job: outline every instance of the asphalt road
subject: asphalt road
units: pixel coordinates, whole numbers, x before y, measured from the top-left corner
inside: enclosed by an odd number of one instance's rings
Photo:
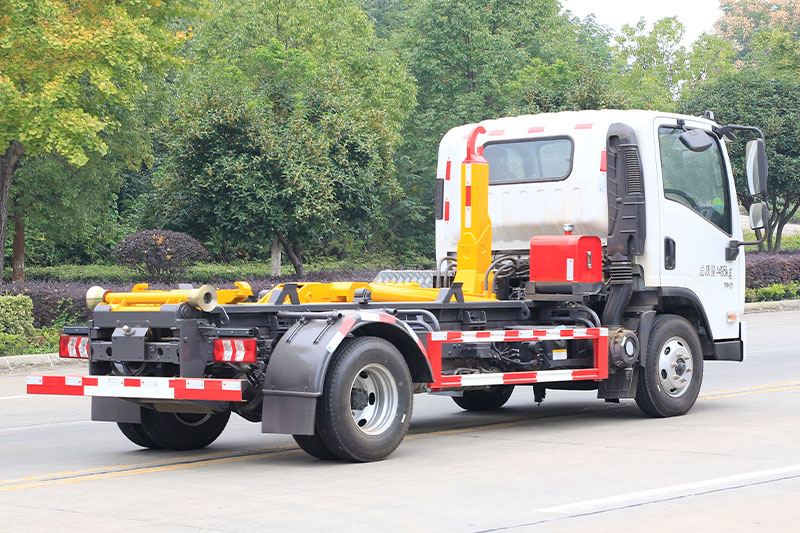
[[[747,316],[751,351],[745,363],[707,363],[701,398],[687,416],[656,420],[643,417],[633,403],[605,404],[589,392],[549,392],[543,405],[534,404],[530,388],[518,388],[506,408],[491,414],[464,413],[447,397],[416,396],[411,434],[387,461],[369,464],[328,463],[310,458],[297,449],[290,437],[259,434],[259,427],[235,416],[217,443],[199,452],[155,452],[140,450],[126,440],[112,423],[90,422],[87,398],[24,396],[24,376],[0,376],[0,530],[219,531],[506,531],[635,531],[704,530],[708,531],[797,530],[800,510],[800,311]]]

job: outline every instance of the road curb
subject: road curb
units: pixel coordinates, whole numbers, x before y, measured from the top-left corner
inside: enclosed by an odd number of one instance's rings
[[[745,303],[745,314],[776,312],[800,310],[800,300],[783,300],[779,301]]]
[[[0,375],[5,374],[11,374],[24,373],[29,370],[47,367],[52,367],[73,365],[80,364],[74,360],[60,358],[56,352],[51,354],[42,354],[22,355],[4,356],[0,357]]]

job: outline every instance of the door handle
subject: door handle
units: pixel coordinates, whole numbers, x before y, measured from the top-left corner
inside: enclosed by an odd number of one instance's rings
[[[674,270],[676,266],[676,244],[674,240],[669,237],[665,237],[664,244],[664,266],[666,270]]]

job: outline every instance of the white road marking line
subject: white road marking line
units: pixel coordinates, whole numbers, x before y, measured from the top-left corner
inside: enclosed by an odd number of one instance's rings
[[[675,493],[690,493],[699,489],[711,487],[728,485],[743,481],[777,476],[794,472],[800,472],[800,463],[795,465],[758,471],[721,477],[690,483],[668,486],[607,497],[536,509],[535,512],[548,513],[568,513],[580,510],[602,507],[618,504],[627,504]]]
[[[0,397],[0,400],[6,400],[24,398],[28,398],[31,396],[27,395],[18,395],[16,396],[12,396]]]

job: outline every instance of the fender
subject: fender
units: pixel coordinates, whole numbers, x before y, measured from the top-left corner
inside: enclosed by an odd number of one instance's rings
[[[432,382],[432,373],[424,347],[410,326],[394,316],[384,312],[364,311],[343,313],[333,321],[315,317],[308,320],[299,320],[284,334],[273,351],[266,373],[263,388],[262,433],[313,435],[317,400],[322,394],[326,372],[333,355],[348,335],[369,335],[384,338],[394,344],[406,359],[412,378],[416,382]]]
[[[697,314],[696,319],[706,332],[705,336],[698,331],[704,353],[704,360],[711,360],[744,361],[744,351],[740,324],[740,338],[718,340],[713,338],[704,306],[695,293],[689,289],[678,287],[660,287],[659,292],[659,298],[660,304],[669,310],[671,306],[669,304],[693,308]]]

